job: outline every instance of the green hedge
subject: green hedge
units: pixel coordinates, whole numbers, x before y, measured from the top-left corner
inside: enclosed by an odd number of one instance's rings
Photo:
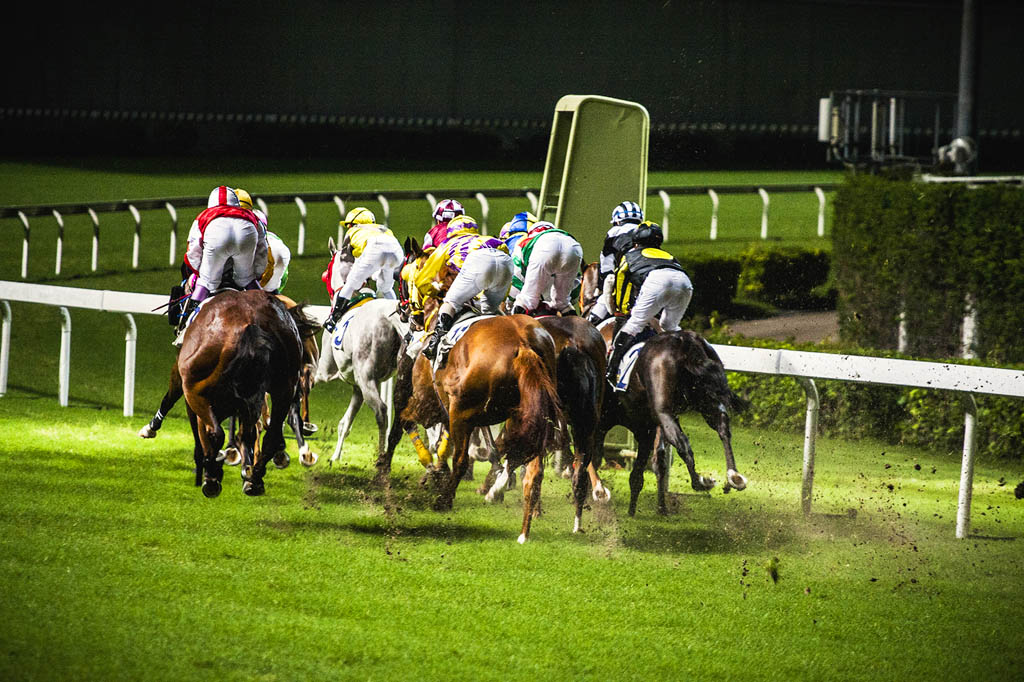
[[[959,456],[963,446],[965,405],[963,396],[954,392],[915,388],[870,385],[836,381],[818,381],[820,431],[826,435],[845,438],[875,437],[889,443],[913,445]],[[750,409],[734,417],[734,423],[746,426],[776,428],[802,432],[805,426],[806,394],[794,378],[742,373],[728,373],[731,387],[751,402]],[[988,458],[1004,458],[1018,460],[1024,458],[1024,405],[1020,399],[991,396],[976,396],[978,420],[976,430],[979,455]],[[706,336],[713,342],[759,347],[847,353],[877,357],[904,357],[889,351],[828,347],[817,344],[795,344],[725,335],[721,330],[711,330]],[[963,364],[984,365],[981,361],[958,361]]]
[[[833,255],[841,338],[852,344],[876,348],[896,349],[900,312],[905,312],[908,332],[908,355],[939,358],[959,356],[966,295],[973,296],[978,313],[975,353],[998,363],[1024,361],[1024,342],[1020,339],[1024,324],[1024,192],[1019,187],[991,185],[970,189],[961,185],[929,184],[864,175],[848,177],[837,191],[834,202]]]

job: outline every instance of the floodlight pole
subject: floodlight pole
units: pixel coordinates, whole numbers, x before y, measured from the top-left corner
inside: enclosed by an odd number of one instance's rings
[[[975,139],[973,134],[974,122],[974,94],[975,86],[976,26],[977,10],[974,0],[963,0],[959,71],[959,79],[955,138],[968,138]],[[965,161],[956,163],[956,171],[959,176],[973,174],[975,162]]]

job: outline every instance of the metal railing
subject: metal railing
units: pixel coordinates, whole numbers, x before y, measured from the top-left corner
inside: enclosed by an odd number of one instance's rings
[[[91,271],[97,271],[100,251],[100,215],[128,212],[134,221],[131,262],[132,269],[138,269],[143,242],[143,211],[166,211],[168,219],[168,264],[173,266],[179,257],[179,212],[186,208],[203,209],[206,205],[207,197],[178,197],[63,204],[0,207],[0,218],[17,218],[22,226],[21,280],[28,279],[29,256],[32,230],[30,219],[53,218],[57,224],[54,275],[61,275],[64,246],[64,217],[71,215],[88,215],[92,221]],[[390,224],[391,201],[422,200],[428,202],[431,210],[436,203],[435,197],[474,198],[481,204],[481,214],[477,216],[484,234],[489,234],[490,199],[525,198],[536,213],[539,190],[531,188],[482,190],[452,189],[430,191],[412,190],[372,190],[352,192],[320,192],[263,194],[256,198],[258,205],[269,215],[269,204],[295,204],[299,213],[296,253],[301,256],[305,253],[307,204],[334,203],[342,219],[346,213],[346,203],[376,201],[382,206],[383,224]],[[769,185],[675,186],[650,187],[647,195],[660,198],[662,209],[661,223],[667,240],[669,236],[671,200],[672,196],[692,196],[707,195],[711,201],[710,241],[718,238],[719,195],[758,194],[762,200],[760,239],[768,239],[770,193],[814,192],[818,196],[817,236],[824,236],[826,201],[825,192],[835,190],[836,184],[817,185],[797,184]],[[338,239],[340,244],[343,235],[339,224]]]

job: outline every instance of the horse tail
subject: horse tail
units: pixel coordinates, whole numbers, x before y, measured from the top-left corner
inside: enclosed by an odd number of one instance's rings
[[[580,430],[576,437],[592,432],[597,426],[597,410],[594,403],[600,393],[600,379],[593,358],[572,345],[567,345],[558,358],[557,369],[557,392],[563,399],[562,403],[574,432]]]
[[[518,406],[513,412],[513,418],[507,421],[504,437],[504,445],[507,452],[521,454],[526,462],[534,456],[543,456],[556,442],[556,427],[561,419],[560,402],[555,384],[541,355],[524,342],[519,347],[512,363],[513,370],[517,379],[520,397]]]
[[[226,385],[231,387],[235,399],[245,405],[253,419],[262,408],[265,393],[270,390],[270,371],[271,358],[276,346],[275,338],[265,329],[255,324],[248,324],[241,333],[235,348],[235,353],[228,363],[222,375]]]

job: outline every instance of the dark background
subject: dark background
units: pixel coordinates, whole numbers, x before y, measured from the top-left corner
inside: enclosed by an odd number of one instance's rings
[[[159,5],[85,4],[64,8],[23,9],[7,26],[0,54],[5,63],[0,99],[0,143],[6,156],[115,154],[132,155],[228,154],[267,157],[322,157],[449,164],[537,165],[543,162],[554,105],[564,94],[596,94],[638,101],[651,112],[651,168],[748,167],[825,167],[825,148],[816,141],[818,98],[849,88],[957,92],[960,48],[961,0],[692,0],[557,2],[270,2]],[[1019,166],[1024,95],[1024,3],[1007,0],[978,0],[976,133],[982,170]]]

